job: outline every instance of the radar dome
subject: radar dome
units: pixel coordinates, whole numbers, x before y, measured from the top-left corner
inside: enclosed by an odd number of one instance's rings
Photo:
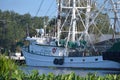
[[[44,34],[44,29],[40,29],[39,33],[40,31],[40,34]]]

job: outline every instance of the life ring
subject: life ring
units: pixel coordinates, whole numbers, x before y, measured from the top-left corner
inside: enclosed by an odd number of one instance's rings
[[[57,65],[59,61],[59,60],[55,58],[53,62],[53,63]]]
[[[63,65],[64,61],[64,59],[57,59],[55,58],[53,62],[54,64],[59,65],[57,64],[62,65]]]
[[[59,59],[58,63],[59,65],[63,65],[64,61],[64,59]]]
[[[53,48],[52,51],[54,53],[55,53],[57,48]]]

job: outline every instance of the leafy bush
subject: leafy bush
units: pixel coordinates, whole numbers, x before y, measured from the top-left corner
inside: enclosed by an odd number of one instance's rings
[[[120,80],[120,75],[111,75],[109,74],[105,76],[99,76],[95,74],[91,73],[90,73],[84,77],[82,77],[79,75],[77,75],[73,72],[72,72],[69,74],[60,74],[56,75],[52,73],[44,74],[39,75],[39,72],[37,70],[33,70],[30,74],[26,74],[22,71],[18,69],[18,66],[14,63],[15,62],[9,59],[5,58],[5,56],[0,55],[0,80]]]
[[[8,80],[9,80],[14,78],[15,75],[16,77],[15,78],[18,77],[19,76],[18,73],[19,71],[17,66],[14,62],[14,61],[11,60],[6,58],[5,56],[1,55],[0,56],[0,80],[5,80],[3,79]]]

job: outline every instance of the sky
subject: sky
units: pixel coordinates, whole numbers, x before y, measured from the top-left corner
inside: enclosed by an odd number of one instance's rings
[[[57,15],[57,6],[56,8],[57,3],[56,5],[56,0],[0,0],[0,9],[3,11],[10,10],[8,11],[13,11],[20,14],[24,14],[28,13],[32,15],[33,16],[48,16],[53,17]]]
[[[10,10],[8,11],[13,11],[22,15],[28,13],[32,15],[30,16],[49,16],[51,18],[55,17],[56,15],[57,17],[57,7],[56,0],[0,0],[0,9],[3,11]],[[101,4],[101,1],[104,1],[102,0],[98,0],[96,1],[100,1]],[[113,0],[116,1],[120,1],[118,0]],[[120,17],[120,14],[119,15]]]

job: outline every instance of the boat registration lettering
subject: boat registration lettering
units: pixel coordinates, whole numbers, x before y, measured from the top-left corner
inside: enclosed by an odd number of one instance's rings
[[[39,52],[45,54],[50,54],[51,50],[44,50],[44,49]]]

